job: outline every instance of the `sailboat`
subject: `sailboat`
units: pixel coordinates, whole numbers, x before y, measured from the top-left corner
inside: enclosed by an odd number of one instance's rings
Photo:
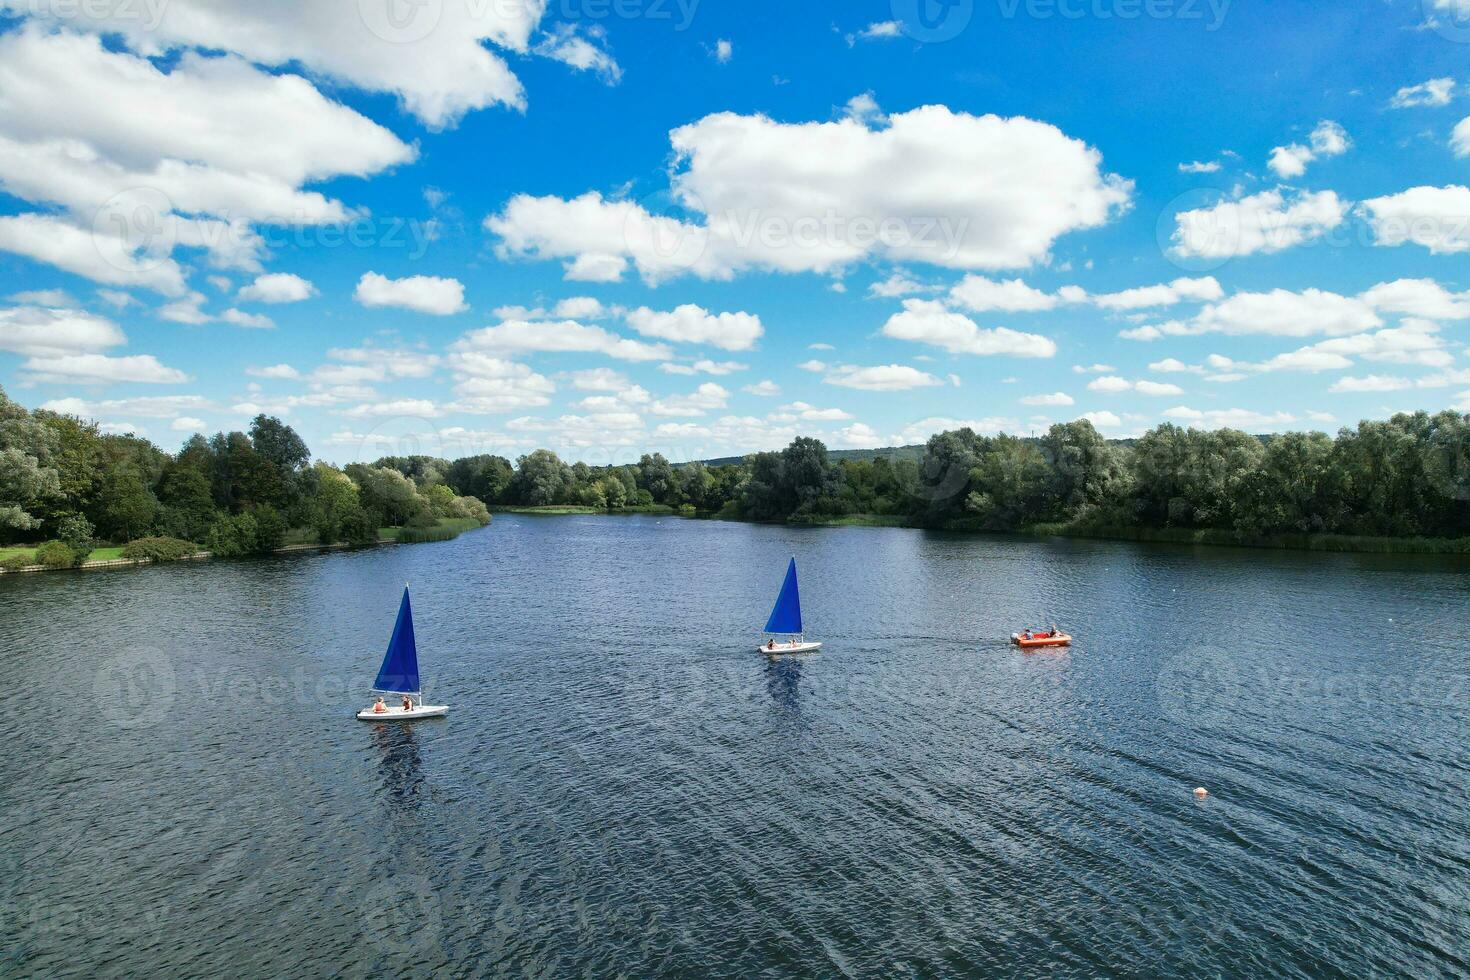
[[[785,579],[765,628],[768,639],[758,650],[768,654],[789,654],[815,651],[821,647],[821,642],[808,642],[804,639],[795,558],[790,561]],[[787,638],[784,642],[776,639],[783,636]]]
[[[444,716],[449,710],[447,706],[423,705],[409,590],[406,584],[392,636],[378,675],[372,690],[382,695],[398,695],[408,698],[409,708],[400,703],[388,704],[382,696],[374,706],[357,713],[357,719],[371,721],[397,721]]]

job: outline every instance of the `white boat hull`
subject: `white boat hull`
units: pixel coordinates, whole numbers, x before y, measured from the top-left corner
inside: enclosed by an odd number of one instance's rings
[[[357,713],[357,719],[367,721],[408,721],[420,719],[445,716],[449,710],[448,706],[419,705],[410,710],[406,710],[400,707],[392,706],[381,712],[377,712],[369,708]]]
[[[758,652],[773,656],[778,655],[806,653],[815,651],[821,648],[822,642],[791,642],[789,643],[777,643],[773,646],[762,645],[757,648]]]

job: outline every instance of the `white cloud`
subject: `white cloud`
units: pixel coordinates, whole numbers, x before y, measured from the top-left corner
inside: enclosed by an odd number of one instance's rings
[[[1219,282],[1212,277],[1192,278],[1181,277],[1166,284],[1135,288],[1111,294],[1097,295],[1091,298],[1095,304],[1106,309],[1126,310],[1175,305],[1187,301],[1210,301],[1220,299],[1224,294]]]
[[[407,109],[433,129],[451,125],[466,112],[498,104],[521,107],[525,104],[522,87],[506,65],[484,42],[524,54],[545,10],[543,3],[427,3],[397,7],[388,3],[360,3],[356,0],[314,0],[306,5],[288,0],[261,0],[244,6],[227,0],[176,0],[146,4],[37,4],[29,0],[5,0],[0,6],[22,13],[53,14],[62,25],[119,34],[139,53],[156,54],[172,47],[235,51],[254,62],[287,69],[297,62],[312,72],[364,89],[395,94]]]
[[[171,421],[170,430],[177,432],[196,432],[203,431],[206,426],[204,421],[195,417],[181,416]]]
[[[1020,279],[997,281],[978,275],[972,274],[966,276],[950,290],[951,300],[974,312],[1026,312],[1053,310],[1060,301],[1058,297],[1048,294],[1029,286]]]
[[[574,387],[580,390],[620,392],[628,389],[631,385],[629,379],[619,372],[609,368],[596,368],[572,372],[569,377]]]
[[[946,309],[941,302],[913,299],[904,300],[904,311],[892,316],[882,328],[883,335],[897,339],[913,341],[939,347],[955,353],[965,353],[983,356],[1000,355],[1040,358],[1053,357],[1057,351],[1056,344],[1047,337],[1015,331],[1008,328],[981,329],[968,317]]]
[[[22,369],[30,379],[61,384],[68,383],[95,384],[128,383],[173,384],[186,382],[190,378],[182,371],[164,366],[152,355],[137,355],[116,357],[93,353],[33,357],[22,364]]]
[[[1172,235],[1173,251],[1184,257],[1220,258],[1277,252],[1317,238],[1343,223],[1349,206],[1334,191],[1298,192],[1278,188],[1232,200],[1224,200],[1211,207],[1181,212],[1175,215],[1176,227]]]
[[[259,276],[252,282],[240,288],[237,294],[237,299],[244,302],[261,302],[271,304],[279,304],[303,301],[316,295],[316,289],[312,283],[302,277],[288,273],[270,273]]]
[[[666,362],[659,365],[659,369],[666,373],[687,376],[691,376],[702,373],[717,376],[722,376],[747,370],[749,365],[735,361],[718,362],[708,359],[702,359],[689,364]]]
[[[1376,285],[1360,295],[1360,299],[1381,312],[1398,313],[1432,319],[1447,319],[1454,320],[1470,318],[1470,293],[1451,293],[1433,279],[1400,279]]]
[[[888,444],[876,430],[862,422],[856,422],[837,431],[834,436],[835,442],[840,446],[847,448],[866,448],[882,446]]]
[[[1186,326],[1175,328],[1165,325],[1163,333],[1189,334],[1217,332],[1235,335],[1262,334],[1296,337],[1323,334],[1331,336],[1352,334],[1380,326],[1382,321],[1368,304],[1360,300],[1317,289],[1307,289],[1300,292],[1276,289],[1268,293],[1238,293],[1223,302],[1208,306]]]
[[[528,352],[599,353],[616,359],[635,362],[672,359],[674,353],[667,345],[646,343],[621,337],[600,327],[581,324],[572,320],[539,322],[508,320],[501,324],[470,331],[453,345],[453,349],[506,353]]]
[[[390,279],[375,272],[368,272],[362,276],[356,287],[354,298],[358,303],[368,308],[395,307],[438,316],[452,315],[466,310],[463,284],[456,279],[417,275],[399,279]]]
[[[1370,375],[1363,377],[1345,376],[1338,379],[1328,390],[1335,393],[1377,393],[1403,390],[1414,386],[1408,379],[1398,377]]]
[[[1293,144],[1275,147],[1268,162],[1270,168],[1279,178],[1288,179],[1303,176],[1308,164],[1316,160],[1340,155],[1352,146],[1352,142],[1345,130],[1335,122],[1324,120],[1310,134],[1309,145]]]
[[[1435,107],[1447,105],[1453,97],[1456,83],[1452,77],[1439,77],[1416,85],[1401,87],[1390,101],[1390,108],[1406,108],[1424,106],[1431,106]]]
[[[1109,374],[1115,372],[1116,368],[1110,365],[1099,363],[1095,363],[1091,365],[1074,365],[1072,369],[1074,373],[1081,374]]]
[[[887,117],[882,111],[873,94],[870,90],[855,96],[848,101],[844,107],[844,116],[866,126],[885,123]]]
[[[1178,386],[1171,383],[1160,383],[1145,379],[1134,382],[1134,390],[1139,394],[1151,397],[1175,396],[1184,394],[1184,390]]]
[[[1025,396],[1020,399],[1020,403],[1029,406],[1069,406],[1074,404],[1074,398],[1062,392],[1057,392],[1050,394],[1037,394]]]
[[[837,408],[819,408],[805,402],[798,401],[783,407],[769,417],[774,421],[791,421],[830,422],[851,420],[852,416],[845,411]]]
[[[0,179],[9,193],[32,202],[59,205],[69,213],[9,230],[0,245],[111,285],[142,285],[173,296],[183,289],[179,273],[167,260],[175,246],[204,247],[215,265],[256,270],[264,243],[250,225],[259,221],[290,225],[343,222],[351,213],[340,203],[301,186],[345,174],[365,176],[413,159],[415,151],[383,127],[326,97],[299,75],[268,73],[233,55],[211,56],[185,51],[166,73],[145,57],[104,47],[96,37],[69,32],[49,33],[31,23],[0,38]],[[98,240],[105,252],[100,263],[80,260],[74,239],[78,233]],[[55,238],[49,256],[34,237],[48,233]]]
[[[1222,169],[1222,164],[1218,161],[1210,161],[1206,162],[1194,161],[1195,162],[1179,163],[1178,168],[1181,173],[1191,173],[1195,174],[1212,173],[1216,173]]]
[[[766,117],[719,113],[674,130],[673,196],[690,218],[651,213],[633,202],[605,199],[594,191],[570,200],[519,195],[485,222],[503,255],[568,260],[568,274],[614,280],[630,263],[652,284],[681,274],[724,280],[746,269],[828,273],[869,258],[923,262],[964,269],[1027,267],[1045,258],[1058,237],[1072,231],[1100,226],[1130,202],[1131,183],[1102,171],[1098,152],[1052,126],[1020,117],[972,116],[939,105],[890,116],[887,127],[875,130],[852,119],[787,125]]]
[[[265,315],[248,313],[235,308],[231,308],[224,311],[220,316],[221,320],[243,328],[256,329],[275,329],[275,322]]]
[[[1449,185],[1443,187],[1419,186],[1394,194],[1362,201],[1361,210],[1373,230],[1376,246],[1395,247],[1408,243],[1417,244],[1428,249],[1432,254],[1456,254],[1470,250],[1470,189],[1462,185]]]
[[[742,390],[747,393],[759,397],[773,397],[779,395],[781,391],[780,387],[774,382],[767,379],[754,384],[745,386]]]
[[[871,296],[882,298],[895,298],[910,295],[937,291],[937,287],[922,284],[903,272],[894,272],[887,279],[870,284],[868,291]]]
[[[648,408],[653,415],[683,417],[704,415],[708,412],[725,408],[730,393],[721,386],[712,382],[702,383],[693,393],[673,396],[657,400]]]
[[[246,369],[246,375],[254,377],[281,380],[298,380],[302,377],[297,369],[288,364],[283,363],[264,367],[251,367]]]
[[[81,353],[95,353],[127,343],[126,336],[118,326],[105,318],[74,309],[47,309],[36,307],[0,308],[0,350],[33,357],[56,357]]]
[[[185,291],[183,270],[170,258],[144,252],[140,247],[115,234],[107,224],[84,229],[66,218],[40,214],[20,214],[0,217],[0,248],[56,267],[99,283],[120,286],[149,288],[165,295],[177,295]]]
[[[200,292],[191,292],[184,296],[159,308],[158,312],[159,318],[173,322],[194,325],[212,322],[214,317],[201,309],[202,304],[206,301],[206,297]]]
[[[22,305],[69,309],[75,309],[79,303],[64,290],[58,289],[41,289],[18,292],[7,297],[9,301]]]
[[[146,396],[90,402],[79,398],[71,397],[44,402],[39,407],[45,410],[86,418],[99,418],[111,415],[124,415],[148,418],[173,419],[185,412],[203,412],[216,411],[218,406],[205,397],[197,395],[171,395],[167,396]]]
[[[927,373],[905,365],[890,364],[879,366],[864,367],[847,365],[836,367],[824,377],[825,383],[862,390],[877,391],[900,391],[923,387],[941,386],[944,382]]]
[[[362,365],[368,365],[381,370],[381,377],[424,378],[431,376],[440,362],[440,356],[419,351],[366,345],[358,348],[331,348],[326,355],[335,360]]]
[[[859,40],[892,40],[901,36],[902,26],[899,21],[891,20],[890,21],[872,22],[866,27],[854,33],[846,35],[847,42],[850,46]]]
[[[722,64],[729,63],[733,56],[733,47],[732,42],[726,39],[717,39],[713,53],[717,61]]]
[[[749,350],[762,335],[763,330],[759,317],[745,312],[712,314],[703,308],[693,304],[684,304],[669,312],[658,312],[643,306],[626,314],[626,321],[640,334],[681,343],[706,344],[731,351]]]
[[[1164,417],[1191,422],[1200,422],[1211,428],[1277,428],[1297,422],[1297,417],[1285,412],[1267,413],[1247,409],[1199,410],[1186,406],[1180,406],[1164,412]]]
[[[577,23],[565,22],[555,26],[539,40],[533,49],[534,53],[566,64],[580,71],[591,71],[607,85],[617,85],[621,79],[623,71],[606,47],[606,31],[599,25],[594,24],[583,31]]]
[[[117,309],[124,309],[138,302],[134,297],[125,292],[109,289],[97,289],[97,295],[104,303]]]
[[[1097,428],[1117,428],[1123,424],[1121,419],[1113,412],[1104,410],[1085,413],[1080,418],[1089,422]]]
[[[525,365],[471,350],[450,354],[448,362],[456,380],[454,391],[456,400],[444,408],[450,412],[473,414],[494,414],[544,406],[550,403],[550,397],[556,391],[554,383]]]
[[[1115,394],[1130,391],[1133,387],[1131,382],[1121,377],[1109,375],[1097,378],[1088,384],[1088,390],[1102,393]]]
[[[360,404],[342,414],[354,418],[373,417],[396,417],[433,418],[441,414],[437,406],[431,401],[424,399],[406,399],[387,400]]]
[[[811,359],[797,365],[798,369],[810,372],[817,373],[824,372],[827,368],[827,364],[821,360]]]

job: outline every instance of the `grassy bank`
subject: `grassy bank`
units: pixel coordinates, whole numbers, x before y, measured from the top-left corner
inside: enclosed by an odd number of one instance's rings
[[[635,514],[646,514],[666,516],[676,514],[676,509],[670,506],[654,504],[655,505],[638,505],[611,510],[591,506],[569,505],[527,506],[499,506],[492,508],[492,513],[526,514],[552,516],[589,515],[612,516]]]
[[[123,546],[101,546],[92,550],[88,556],[88,561],[106,561],[120,559],[122,555]],[[26,546],[0,547],[0,564],[14,557],[24,556],[35,560],[36,546],[28,545]]]
[[[899,515],[859,514],[832,516],[807,516],[797,519],[793,519],[790,523],[829,527],[911,527],[912,523],[909,518]]]
[[[1258,535],[1219,529],[1194,529],[1123,527],[1074,527],[1062,524],[1038,524],[1024,529],[1023,533],[1032,535],[1131,541],[1150,543],[1167,543],[1324,552],[1398,554],[1470,554],[1470,538],[1450,539],[1362,536],[1300,533],[1296,534]]]
[[[379,542],[384,543],[397,543],[404,544],[438,542],[450,540],[467,531],[472,530],[480,526],[476,520],[445,518],[439,520],[435,526],[430,528],[386,527],[379,529]]]

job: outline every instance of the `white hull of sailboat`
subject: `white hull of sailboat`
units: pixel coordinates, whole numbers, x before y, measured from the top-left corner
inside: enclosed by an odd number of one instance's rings
[[[406,710],[400,707],[389,707],[386,711],[376,712],[371,709],[366,709],[357,713],[357,719],[367,721],[408,721],[426,718],[441,717],[445,716],[449,710],[448,706],[419,705],[410,710]]]
[[[777,643],[773,646],[763,645],[757,648],[759,652],[774,656],[776,655],[797,654],[812,652],[821,648],[822,642],[790,642],[786,643]]]

